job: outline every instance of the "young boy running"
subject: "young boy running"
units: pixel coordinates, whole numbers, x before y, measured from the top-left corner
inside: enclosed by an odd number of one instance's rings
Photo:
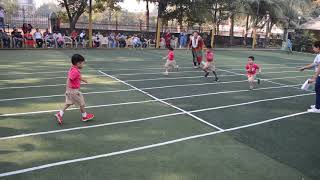
[[[80,91],[81,82],[89,83],[86,80],[82,78],[80,70],[83,68],[85,61],[84,57],[78,54],[74,54],[71,59],[72,65],[68,73],[67,81],[66,86],[66,91],[65,96],[66,94],[66,101],[63,109],[58,112],[55,116],[59,124],[62,125],[63,123],[63,116],[65,111],[72,105],[76,105],[80,107],[80,110],[82,114],[82,121],[85,122],[90,120],[94,118],[94,114],[87,114],[85,110],[85,101],[83,96],[81,92]]]
[[[177,65],[176,64],[174,52],[174,49],[171,47],[168,48],[169,52],[168,50],[168,55],[162,59],[166,59],[167,60],[165,66],[164,65],[165,69],[164,75],[168,75],[169,74],[169,70],[174,69],[176,69],[178,71],[179,66]]]
[[[206,62],[202,68],[205,73],[205,77],[209,77],[208,76],[211,71],[213,73],[215,77],[215,81],[218,81],[218,78],[216,73],[214,54],[211,46],[210,45],[207,47],[206,56]]]
[[[258,69],[260,74],[261,73],[261,69],[258,65],[254,63],[254,59],[256,59],[252,56],[251,56],[249,57],[248,58],[248,64],[246,66],[247,75],[250,88],[251,91],[254,88],[255,80],[257,72]],[[257,79],[257,83],[260,84],[260,79]]]
[[[300,67],[300,71],[305,71],[303,70],[308,69],[315,68],[316,73],[314,75],[309,81],[309,83],[315,83],[316,100],[316,104],[311,106],[311,107],[308,111],[308,112],[315,113],[320,113],[320,41],[318,41],[314,43],[313,51],[316,53],[317,53],[317,55],[313,63],[308,65],[301,68]]]

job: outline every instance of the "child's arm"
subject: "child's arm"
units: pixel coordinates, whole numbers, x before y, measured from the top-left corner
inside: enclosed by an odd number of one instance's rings
[[[307,69],[310,69],[316,66],[315,65],[313,62],[312,64],[310,64],[306,66],[300,68],[300,71],[303,71]]]
[[[320,65],[318,65],[318,67],[317,71],[313,77],[311,77],[313,78],[309,80],[309,83],[314,83],[319,76],[320,74]]]
[[[260,66],[259,65],[257,66],[259,71],[258,73],[261,74],[262,70]]]
[[[163,60],[164,60],[168,59],[168,55],[164,57],[163,56]]]
[[[80,78],[81,81],[87,83],[88,85],[88,81],[87,80],[82,78],[82,75]]]

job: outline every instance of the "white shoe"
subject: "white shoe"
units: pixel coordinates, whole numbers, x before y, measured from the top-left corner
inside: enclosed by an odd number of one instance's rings
[[[308,109],[308,112],[311,113],[320,113],[320,109],[312,108],[313,109]]]
[[[178,72],[179,70],[179,66],[177,64],[176,69]]]
[[[198,69],[198,66],[195,66],[192,68],[197,69]]]
[[[310,107],[311,109],[315,109],[316,106],[315,105],[311,105]]]
[[[168,76],[169,73],[167,72],[162,73],[167,76]]]

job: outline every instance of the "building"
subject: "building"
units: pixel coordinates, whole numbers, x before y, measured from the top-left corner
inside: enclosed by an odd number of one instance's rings
[[[25,11],[26,14],[30,14],[34,12],[35,10],[35,5],[34,0],[18,0],[17,2],[20,10],[21,8],[21,11]]]

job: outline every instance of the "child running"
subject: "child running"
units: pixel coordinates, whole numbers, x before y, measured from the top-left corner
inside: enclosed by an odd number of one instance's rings
[[[309,81],[310,85],[311,83],[315,83],[316,100],[316,104],[311,106],[311,108],[307,110],[309,111],[307,112],[314,113],[320,113],[320,41],[318,41],[314,43],[313,51],[316,53],[317,53],[317,55],[313,63],[309,65],[305,66],[301,68],[300,67],[300,71],[305,71],[303,70],[308,69],[315,68],[315,72],[316,72],[313,77]]]
[[[164,75],[168,75],[169,74],[169,70],[174,69],[176,69],[178,71],[179,66],[177,65],[176,64],[174,52],[174,49],[171,47],[168,48],[169,52],[168,50],[168,55],[162,59],[166,60],[165,59],[167,60],[165,66],[164,65],[165,69]]]
[[[212,49],[211,45],[210,44],[207,48],[206,55],[206,62],[202,68],[205,73],[205,77],[209,77],[208,76],[210,73],[211,72],[213,73],[215,77],[215,81],[218,81],[219,80],[216,73],[214,54],[213,50]]]
[[[247,75],[250,88],[250,90],[253,90],[254,88],[255,80],[257,72],[258,69],[260,74],[261,73],[261,69],[258,65],[254,63],[255,58],[253,56],[249,56],[251,57],[248,57],[248,64],[246,66]],[[260,79],[257,79],[257,83],[260,84]]]
[[[84,57],[78,54],[74,54],[71,59],[72,65],[68,73],[66,85],[66,101],[63,109],[58,112],[55,116],[59,124],[62,125],[63,123],[63,116],[65,111],[72,105],[76,105],[80,107],[80,110],[82,114],[82,121],[85,122],[90,120],[94,118],[94,114],[87,114],[85,110],[85,103],[84,98],[81,92],[80,91],[81,82],[89,83],[86,80],[82,78],[80,70],[83,68],[85,61]]]

